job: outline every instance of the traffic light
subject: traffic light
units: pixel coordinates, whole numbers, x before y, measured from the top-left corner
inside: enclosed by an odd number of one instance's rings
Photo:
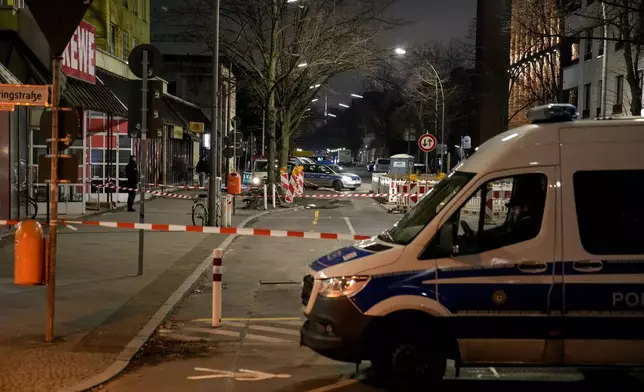
[[[78,138],[81,126],[78,111],[72,108],[60,108],[58,112],[58,149],[59,153],[58,160],[58,177],[61,182],[72,183],[78,182],[78,168],[79,164],[77,155],[59,154],[72,145],[74,141]],[[51,161],[52,157],[43,155],[39,157],[38,166],[38,182],[43,183],[51,179]],[[53,125],[53,111],[49,110],[43,110],[40,120],[40,132],[44,134],[45,139],[50,139]]]

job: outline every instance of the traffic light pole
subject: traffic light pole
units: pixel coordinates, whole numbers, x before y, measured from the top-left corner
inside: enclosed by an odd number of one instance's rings
[[[51,162],[50,185],[50,206],[49,237],[49,253],[48,264],[46,268],[48,290],[47,291],[47,301],[48,305],[47,314],[46,332],[45,337],[46,342],[52,342],[54,337],[55,295],[55,290],[56,282],[55,277],[57,232],[58,198],[58,161],[59,131],[58,133],[59,121],[58,113],[60,98],[60,83],[61,65],[62,57],[54,56],[52,67],[53,71],[52,94],[52,119],[51,142]]]
[[[142,82],[141,127],[139,171],[140,209],[140,223],[145,223],[144,213],[145,211],[145,196],[146,186],[147,162],[147,125],[148,72],[148,51],[143,49],[142,74]],[[139,230],[139,240],[138,261],[137,276],[141,276],[143,272],[144,246],[144,230]]]
[[[215,215],[217,211],[217,205],[220,189],[215,189],[218,182],[214,181],[218,174],[216,169],[217,167],[217,160],[221,154],[217,154],[218,141],[218,125],[219,119],[218,106],[219,84],[219,16],[220,0],[213,0],[213,23],[212,25],[213,33],[212,74],[213,78],[212,113],[211,119],[212,129],[210,144],[210,178],[208,190],[209,198],[208,208],[209,212],[208,217],[208,226],[215,226],[216,219]]]

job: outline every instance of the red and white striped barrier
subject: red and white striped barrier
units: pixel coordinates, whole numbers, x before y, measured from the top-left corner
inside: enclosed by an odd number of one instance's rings
[[[180,199],[194,199],[194,196],[189,196],[166,192],[149,190],[147,190],[144,192],[158,196],[175,198]],[[105,185],[99,185],[95,187],[100,188],[106,188],[138,192],[141,190],[137,188],[122,187],[110,184]]]
[[[94,221],[60,220],[56,223],[64,225],[93,226],[124,229],[169,232],[185,232],[249,236],[276,237],[286,237],[308,239],[316,239],[358,241],[371,238],[371,236],[334,233],[292,231],[279,230],[226,227],[192,226],[165,224],[152,224],[129,222]],[[9,220],[0,220],[0,226],[11,226],[18,225],[21,221]]]
[[[161,188],[166,187],[170,187],[179,189],[184,190],[208,190],[208,187],[204,187],[196,185],[194,186],[179,186],[173,185],[153,184],[147,184],[147,186],[154,187],[159,187]]]

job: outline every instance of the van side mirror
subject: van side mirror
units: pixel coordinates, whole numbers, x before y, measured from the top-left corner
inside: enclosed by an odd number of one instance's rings
[[[451,220],[446,222],[443,226],[440,231],[440,235],[439,248],[442,254],[447,255],[455,255],[459,254],[459,246],[456,244],[454,244],[455,232],[455,225]]]

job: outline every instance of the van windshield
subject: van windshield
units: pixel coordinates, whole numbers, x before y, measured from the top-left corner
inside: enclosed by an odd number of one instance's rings
[[[455,172],[432,188],[429,193],[418,202],[418,204],[407,213],[390,229],[380,234],[378,238],[384,241],[402,245],[406,245],[410,243],[439,212],[475,175],[471,173],[461,172]]]

